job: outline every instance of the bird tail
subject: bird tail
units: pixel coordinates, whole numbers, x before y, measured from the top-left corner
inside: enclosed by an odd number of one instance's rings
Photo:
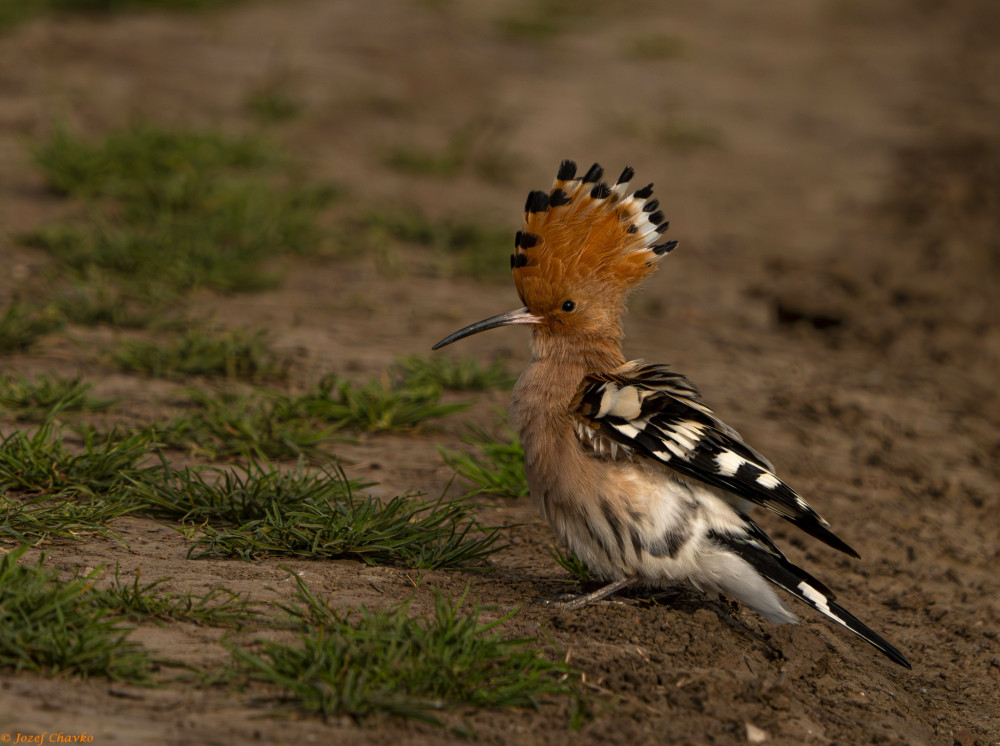
[[[800,568],[789,562],[773,545],[761,544],[752,536],[716,535],[717,539],[746,562],[764,578],[799,599],[870,644],[892,661],[909,669],[911,665],[895,647],[837,603],[833,592],[822,583]]]

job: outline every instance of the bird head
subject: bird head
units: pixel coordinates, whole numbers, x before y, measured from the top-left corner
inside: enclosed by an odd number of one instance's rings
[[[550,192],[530,191],[525,206],[523,229],[517,232],[511,262],[512,273],[523,308],[486,319],[459,330],[436,344],[434,350],[476,333],[501,326],[516,324],[531,325],[535,356],[620,357],[622,331],[621,318],[629,292],[655,271],[658,261],[676,246],[676,241],[660,242],[660,237],[668,226],[652,194],[652,184],[636,191],[629,190],[634,169],[626,168],[613,186],[602,180],[603,169],[596,163],[581,177],[576,177],[576,163],[563,161]]]

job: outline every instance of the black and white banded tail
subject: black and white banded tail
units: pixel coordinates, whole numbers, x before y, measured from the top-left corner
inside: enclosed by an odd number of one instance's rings
[[[748,525],[749,535],[714,534],[712,538],[723,547],[738,555],[749,564],[762,576],[775,585],[799,599],[870,644],[894,662],[909,669],[911,665],[897,649],[835,601],[835,594],[821,582],[802,569],[789,562],[759,528],[748,517],[743,516]]]

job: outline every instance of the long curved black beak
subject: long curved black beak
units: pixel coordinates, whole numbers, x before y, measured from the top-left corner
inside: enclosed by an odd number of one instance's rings
[[[542,318],[534,315],[526,307],[516,310],[500,314],[472,324],[449,335],[434,345],[432,349],[436,350],[459,340],[477,333],[502,326],[520,324],[538,324],[542,322]]]

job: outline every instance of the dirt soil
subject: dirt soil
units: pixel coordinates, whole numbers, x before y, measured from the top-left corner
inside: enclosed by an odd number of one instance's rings
[[[766,515],[760,518],[781,547],[836,590],[842,603],[899,647],[914,665],[908,672],[796,603],[803,624],[779,629],[730,601],[681,587],[650,605],[626,598],[570,613],[532,602],[564,590],[567,577],[546,553],[553,536],[524,500],[495,500],[481,517],[511,526],[492,573],[431,572],[415,592],[416,571],[344,562],[289,562],[316,589],[346,606],[386,605],[415,594],[415,610],[429,609],[431,585],[456,594],[467,585],[499,613],[522,609],[503,629],[552,641],[580,669],[600,702],[578,732],[568,730],[567,707],[452,713],[485,743],[550,744],[1000,744],[1000,426],[1000,300],[1000,65],[998,12],[990,2],[922,2],[636,3],[618,6],[382,0],[376,4],[298,0],[240,5],[212,14],[39,18],[0,38],[0,303],[45,280],[46,254],[17,247],[6,234],[58,219],[65,209],[31,163],[27,145],[60,123],[94,136],[137,120],[244,132],[254,128],[243,105],[249,92],[277,81],[305,105],[302,116],[269,130],[301,163],[306,178],[343,184],[360,210],[417,204],[431,215],[468,217],[517,229],[526,190],[546,187],[562,158],[637,168],[637,179],[653,181],[680,246],[631,304],[625,353],[670,365],[692,378],[719,415],[742,432],[862,555],[851,561]],[[431,276],[416,248],[392,247],[405,271],[393,273],[371,257],[288,262],[280,289],[253,295],[196,295],[192,310],[228,326],[264,326],[281,350],[300,356],[302,382],[328,371],[359,379],[384,371],[400,354],[419,353],[459,326],[519,305],[511,284]],[[441,729],[395,720],[371,724],[269,715],[236,693],[171,686],[150,690],[66,677],[19,675],[0,680],[0,731],[88,733],[95,744],[432,743],[461,739]],[[66,570],[119,563],[124,577],[171,578],[167,590],[203,590],[218,584],[263,599],[293,586],[279,562],[188,560],[185,537],[152,521],[128,518],[116,524],[128,548],[98,538],[49,547],[51,563]],[[335,448],[351,475],[379,481],[378,494],[441,493],[452,475],[436,448],[459,446],[465,419],[491,427],[507,393],[483,394],[471,413],[402,435],[374,436]],[[116,333],[80,327],[2,362],[24,372],[82,373],[102,395],[121,396],[120,418],[134,423],[169,414],[175,385],[117,373],[93,352]],[[401,174],[385,165],[383,153],[399,144],[438,150],[463,131],[510,170],[507,181],[483,180],[472,166],[447,179]],[[139,640],[165,656],[205,664],[224,656],[215,630],[173,624],[138,629]],[[512,372],[527,359],[524,330],[507,329],[471,338],[447,354],[509,357]],[[497,19],[554,8],[559,33],[542,40],[502,34]]]

